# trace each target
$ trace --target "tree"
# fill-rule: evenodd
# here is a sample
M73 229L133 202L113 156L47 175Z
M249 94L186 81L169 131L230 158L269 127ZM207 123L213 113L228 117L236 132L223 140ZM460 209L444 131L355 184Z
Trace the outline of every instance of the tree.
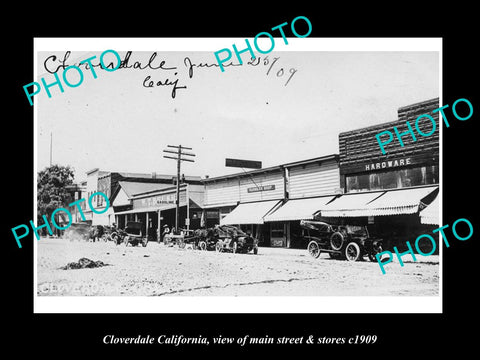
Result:
M74 200L71 196L66 187L73 184L74 174L74 169L69 166L51 165L38 173L37 186L37 226L45 223L41 216L45 215L49 221L53 211L58 208L65 207Z

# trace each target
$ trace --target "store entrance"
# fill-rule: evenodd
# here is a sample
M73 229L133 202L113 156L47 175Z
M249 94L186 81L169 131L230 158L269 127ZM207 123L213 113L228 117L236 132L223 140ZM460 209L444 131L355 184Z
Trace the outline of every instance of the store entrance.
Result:
M271 222L270 225L270 242L272 247L285 247L286 245L286 224L283 222Z

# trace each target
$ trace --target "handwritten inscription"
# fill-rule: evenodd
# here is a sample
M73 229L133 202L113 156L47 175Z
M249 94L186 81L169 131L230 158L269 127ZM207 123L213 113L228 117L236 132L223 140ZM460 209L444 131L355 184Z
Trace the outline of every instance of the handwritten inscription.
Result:
M277 61L281 58L279 57L274 57L272 62L269 57L265 56L262 61L262 57L251 58L246 64L250 66L257 66L262 63L264 67L270 65L266 73L267 77L271 73L272 69ZM188 68L188 73L190 78L192 78L194 73L193 68L206 68L219 67L218 63L212 63L210 64L206 63L202 63L196 64L191 61L189 57L185 57L184 61L184 65ZM277 67L272 73L276 73L276 77L283 77L285 72L283 67ZM285 87L297 71L297 69L291 68L289 70L290 75L284 85ZM223 64L223 67L236 66L244 66L244 64L230 62Z
M179 67L173 65L166 60L160 58L157 52L153 52L146 62L132 59L132 51L127 51L121 60L120 65L117 70L127 69L145 71L155 71L157 72L146 75L142 83L143 88L171 87L170 95L172 99L176 98L178 90L186 90L188 85L180 83L179 73L186 70L189 79L194 78L196 71L203 71L219 67L218 63L195 62L189 57L183 58L183 66ZM283 83L284 87L288 85L298 70L292 67L288 69L282 65L281 57L266 57L258 57L242 64L231 62L223 64L223 67L257 67L265 69L265 76L272 77L287 80ZM51 74L64 70L72 65L83 67L88 70L92 67L97 67L103 70L112 68L116 65L112 63L105 64L89 62L90 63L70 63L69 59L71 55L71 51L66 51L62 58L52 54L46 58L43 63L45 70ZM167 72L160 76L157 71Z

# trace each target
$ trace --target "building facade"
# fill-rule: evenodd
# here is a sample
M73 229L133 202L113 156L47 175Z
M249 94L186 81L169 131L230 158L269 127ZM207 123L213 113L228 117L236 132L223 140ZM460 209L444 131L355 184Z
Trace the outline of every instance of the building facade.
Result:
M119 182L119 186L111 199L111 203L115 217L115 221L118 227L124 229L128 221L135 221L143 223L143 233L148 235L150 241L156 241L160 239L161 230L164 225L168 225L170 229L175 226L176 212L176 187L171 184L159 183L147 183L124 180ZM204 185L195 182L191 183L184 182L180 185L179 200L179 219L178 224L180 229L197 229L201 227L204 192Z
M147 192L153 190L160 190L166 188L172 188L176 180L174 176L154 173L135 173L106 171L95 168L85 173L88 179L84 183L85 192L81 195L86 201L81 203L82 209L85 217L85 221L93 225L112 225L116 220L116 211L128 210L132 210L132 206L131 198L141 192ZM182 181L188 184L202 186L201 177L192 176L183 177ZM91 210L87 203L90 197L97 192L101 192L107 196L109 204L108 209L104 212L107 206L107 201L103 196L99 195L92 196L91 205L99 214ZM121 199L116 199L116 206L113 206L113 202L118 195ZM125 187L121 188L121 182L124 182ZM76 210L72 207L71 211ZM123 205L118 205L123 202Z
M336 193L341 192L338 162L337 154L284 164L267 168L208 179L204 179L205 189L205 197L204 212L207 228L216 224L237 225L259 238L261 246L290 247L303 247L301 240L300 220L304 218L312 219L319 206L328 199L332 199Z
M415 240L418 235L431 232L428 225L421 221L420 213L430 204L438 207L428 212L438 213L439 173L439 136L438 131L427 137L418 136L415 142L411 136L403 136L404 147L392 142L386 154L382 154L375 137L376 134L386 130L392 131L394 125L400 133L408 130L405 120L413 124L418 116L428 114L434 118L439 129L439 116L431 111L439 107L439 98L401 107L398 111L398 120L339 134L340 165L340 179L344 194L337 197L323 208L316 217L320 220L335 223L367 225L371 233L384 239L384 248L391 250L394 245L400 247L408 240ZM429 133L431 129L422 128L420 122L420 129L425 133Z

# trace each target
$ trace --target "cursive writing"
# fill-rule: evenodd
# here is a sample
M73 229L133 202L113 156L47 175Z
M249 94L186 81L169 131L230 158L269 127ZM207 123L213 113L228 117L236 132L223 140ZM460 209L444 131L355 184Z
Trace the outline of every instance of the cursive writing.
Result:
M179 78L172 82L168 79L167 79L163 82L159 81L155 82L153 81L149 81L151 78L151 76L148 76L144 79L143 86L147 88L151 88L155 86L169 86L173 85L172 91L171 93L171 97L174 98L176 97L176 90L179 89L185 89L188 87L184 86L177 86ZM177 75L177 73L174 74Z
M195 67L200 68L204 68L219 67L219 63L210 63L212 64L204 63L200 63L196 64L191 61L189 57L185 57L184 60L184 64L187 68L188 70L189 78L193 78L193 68ZM235 66L239 66L243 65L239 63L237 64L230 62L231 63L224 64L223 67Z
M101 69L115 68L119 69L148 70L172 71L167 76L160 78L163 80L157 80L153 74L148 74L143 80L142 84L144 88L166 87L171 87L171 98L175 99L178 90L187 89L187 85L179 85L179 76L177 76L181 69L171 65L164 59L160 59L157 52L152 52L147 61L135 59L132 55L132 51L126 51L124 55L120 57L120 66L118 63L102 63L99 61L94 61L96 57L91 57L92 61L76 63L70 59L71 55L71 51L66 51L63 55L59 56L55 55L51 55L45 58L43 65L46 71L51 74L61 71L65 71L69 66L74 66L88 70L92 67L97 67ZM248 61L241 63L235 63L231 61L223 64L223 67L239 67L237 66L256 67L264 69L266 77L282 78L288 71L281 66L282 61L279 56L272 59L266 56L252 58ZM206 70L219 67L219 63L195 62L188 56L183 58L183 63L190 79L194 77L195 71L200 70ZM289 68L290 75L284 84L284 87L288 85L297 70L293 68Z
M193 63L189 57L184 57L184 64L188 70L189 78L192 78L194 74L194 68L206 68L217 67L221 66L217 63ZM265 56L262 61L262 58L260 57L251 58L246 64L250 66L258 66L262 62L264 66L271 64L266 73L266 77L270 74L274 65L281 57L274 57L272 61L270 61L269 57ZM289 71L290 75L284 85L285 87L289 83L293 76L298 70L290 67ZM279 68L277 67L274 72L276 73L277 78L283 77L285 71L283 67ZM244 64L230 62L222 65L223 67L234 66L241 66Z
M139 61L136 61L130 64L130 59L133 51L127 51L118 68L119 69L136 69L143 70L147 69L156 70L174 70L178 67L166 67L165 65L166 61L164 59L157 64L155 64L155 60L157 56L157 52L153 52L150 57L146 65ZM44 62L44 67L46 71L52 74L56 73L61 69L65 70L68 67L73 65L79 67L79 68L83 66L86 70L90 70L90 65L88 63L84 63L68 64L67 61L71 55L71 51L66 51L62 59L57 58L54 54L46 58ZM98 67L104 70L104 68L100 62L96 63L91 62L93 67ZM107 68L114 68L115 65L112 62L106 65ZM54 64L58 61L59 65Z

